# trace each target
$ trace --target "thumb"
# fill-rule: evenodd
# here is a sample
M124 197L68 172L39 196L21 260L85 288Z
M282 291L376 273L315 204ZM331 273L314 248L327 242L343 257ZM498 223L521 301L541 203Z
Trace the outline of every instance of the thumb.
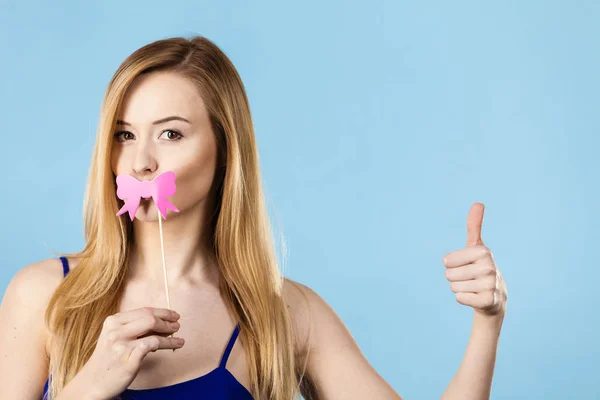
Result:
M484 207L483 203L476 202L472 206L469 212L467 219L467 239L466 246L484 245L481 235L483 219L484 215Z

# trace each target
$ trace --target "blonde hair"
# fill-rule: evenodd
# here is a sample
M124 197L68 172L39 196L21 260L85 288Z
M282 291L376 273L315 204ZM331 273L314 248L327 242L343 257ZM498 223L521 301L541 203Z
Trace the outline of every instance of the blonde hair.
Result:
M204 37L197 36L190 39L179 37L155 41L136 50L121 64L108 85L102 107L84 201L85 247L80 252L64 255L79 259L79 264L60 284L50 300L44 319L51 333L49 399L55 398L88 361L94 351L106 317L116 313L124 286L133 226L127 215L115 216L123 202L116 197L115 177L110 167L111 143L118 113L126 90L138 75L155 71L171 71L182 74L196 84L209 114L222 166L215 175L215 211L210 221L211 235L210 241L222 275L220 291L229 309L240 324L239 338L244 346L249 366L250 390L255 399L286 400L297 398L301 377L297 366L292 321L283 298L283 275L279 270L261 183L258 154L249 104L242 81L230 60L216 45Z

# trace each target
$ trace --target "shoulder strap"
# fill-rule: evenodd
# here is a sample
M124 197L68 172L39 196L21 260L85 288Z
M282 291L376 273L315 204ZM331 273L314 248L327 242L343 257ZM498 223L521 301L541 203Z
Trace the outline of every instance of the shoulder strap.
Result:
M62 263L63 268L63 272L65 278L69 271L69 266L68 261L66 257L61 256L60 259Z
M225 368L228 358L238 336L240 327L239 323L238 323L235 328L224 353L219 366L221 368Z

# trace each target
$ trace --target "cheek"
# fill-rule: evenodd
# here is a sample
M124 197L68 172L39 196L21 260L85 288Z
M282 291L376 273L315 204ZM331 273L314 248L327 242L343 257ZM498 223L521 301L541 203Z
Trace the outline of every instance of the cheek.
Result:
M122 147L117 145L113 145L111 151L110 163L111 169L115 175L118 175L127 172L124 166L125 162L124 158L125 158Z
M216 148L213 146L201 146L192 152L182 154L177 165L173 170L177 177L177 192L173 200L178 202L184 208L205 198L208 194L212 185L216 168ZM173 203L178 207L178 203Z

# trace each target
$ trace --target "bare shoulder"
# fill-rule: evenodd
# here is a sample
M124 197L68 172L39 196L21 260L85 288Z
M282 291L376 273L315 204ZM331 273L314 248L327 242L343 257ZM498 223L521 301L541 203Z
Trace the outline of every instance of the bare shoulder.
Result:
M63 272L60 260L56 259L47 259L27 265L19 270L12 278L3 294L0 309L0 341L0 391L2 398L39 398L47 376L49 361L46 346L50 335L44 320L47 307L50 299L63 278Z
M60 280L62 277L62 272L61 261L57 258L49 258L42 260L38 261L25 266L16 273L14 277L16 279L23 278L29 278L39 276L46 278L53 278ZM24 279L25 281L28 279Z
M303 351L306 356L306 379L302 386L303 398L343 398L349 400L371 398L390 400L403 400L372 366L362 352L347 326L322 296L306 285L288 279L285 284L286 298L295 327L299 333Z
M310 313L309 300L309 294L310 288L300 283L284 277L284 291L283 289L284 300L288 308L293 325L296 351L298 355L305 356L307 353L307 344L309 329Z
M58 258L48 258L43 260L32 263L20 269L14 276L10 282L6 290L5 297L9 297L15 302L22 307L27 307L26 310L19 310L24 315L29 315L36 319L34 322L40 328L46 354L48 357L49 332L44 322L45 313L50 299L61 282L64 278L63 270L61 262ZM78 263L70 259L69 260L70 270Z
M60 259L49 258L44 260L27 265L19 270L12 278L6 290L5 296L11 294L16 300L29 300L25 303L33 307L37 307L41 306L46 298L49 299L60 282L63 278L63 274Z
M284 288L285 297L293 321L295 330L298 334L298 343L300 351L305 355L309 350L312 354L322 346L330 346L333 344L340 347L356 345L354 339L344 323L325 299L309 286L290 279L286 278Z

